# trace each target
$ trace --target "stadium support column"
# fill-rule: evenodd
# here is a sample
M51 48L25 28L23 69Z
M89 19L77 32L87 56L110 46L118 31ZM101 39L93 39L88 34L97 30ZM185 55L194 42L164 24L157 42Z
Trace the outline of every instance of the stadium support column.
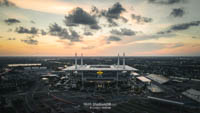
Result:
M75 53L75 70L77 70L77 53Z
M83 70L81 73L81 81L82 89L84 89L84 79ZM83 54L81 52L81 67L83 67Z
M82 89L84 89L84 79L83 70L81 73L81 79L82 85ZM81 52L81 68L83 65L83 54Z
M125 69L125 53L123 53L123 69Z
M119 71L117 71L117 82L116 86L117 90L117 95L119 92L119 82L118 84L119 78ZM118 54L118 59L117 66L119 69L120 64L119 53Z
M118 69L120 64L119 54L118 52L118 61L117 63Z
M83 54L81 52L81 66L83 66Z

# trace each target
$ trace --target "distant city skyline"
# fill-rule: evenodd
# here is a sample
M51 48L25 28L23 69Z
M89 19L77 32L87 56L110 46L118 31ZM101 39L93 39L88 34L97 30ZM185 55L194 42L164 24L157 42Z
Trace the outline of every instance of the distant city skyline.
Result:
M128 56L200 56L200 17L199 10L200 0L0 0L0 56L74 56L75 53L82 54L86 56L117 56L118 53L123 54L123 51Z

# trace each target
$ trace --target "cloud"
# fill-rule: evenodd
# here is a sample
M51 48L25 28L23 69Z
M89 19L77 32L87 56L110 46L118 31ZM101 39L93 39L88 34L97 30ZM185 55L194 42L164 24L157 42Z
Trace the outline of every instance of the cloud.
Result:
M102 28L98 25L96 24L95 24L94 25L90 25L90 29L92 29L97 30Z
M137 53L145 52L150 51L159 50L165 48L167 44L163 43L148 42L143 42L145 43L137 43L131 44L131 45L130 49Z
M89 36L94 35L90 32L84 32L84 35Z
M195 26L199 26L200 25L200 21L194 21L186 23L185 23L174 25L172 25L169 29L165 31L161 31L156 34L165 34L170 33L176 31L180 31L189 29L191 27Z
M170 16L177 17L182 17L185 13L184 9L182 8L176 8L175 10L174 8L170 14Z
M119 18L123 20L125 23L127 20L127 19L119 15L121 15L124 11L125 13L126 9L122 7L122 5L118 2L116 3L112 6L112 7L107 10L102 10L100 14L100 16L102 16L106 17L109 23L112 23L108 26L112 27L113 26L118 26L118 24L112 20L115 19L119 19Z
M159 4L166 5L170 5L180 3L185 3L187 1L185 0L148 0L149 3Z
M31 20L30 23L35 24L35 21Z
M120 35L123 36L121 35L128 36L132 36L136 34L133 30L125 28L123 28L121 29L119 30L121 31L117 30L112 30L109 32L116 35Z
M31 34L36 35L38 33L38 29L34 27L31 27L30 29L22 27L21 25L19 28L18 26L15 30L15 32L19 33L20 34Z
M15 30L15 32L19 33L20 34L30 34L35 35L39 34L43 35L47 35L47 32L45 30L41 29L41 30L37 28L33 27L30 28L30 29L20 26L21 27L17 27Z
M89 25L91 29L100 29L100 25L99 27L97 23L98 23L95 18L95 16L92 16L81 8L78 7L74 9L71 14L69 14L66 16L65 17L64 24L65 22L66 26L76 26L80 24L83 25Z
M129 22L127 21L129 20L124 17L121 17L122 21L125 23Z
M16 38L8 38L8 40L16 40Z
M106 18L118 19L119 18L121 13L127 10L124 9L126 8L123 8L121 4L118 2L116 3L110 8L106 11L104 10L102 13L102 15L108 17Z
M152 18L144 17L143 17L139 15L132 14L132 16L131 14L132 19L137 21L137 23L149 23L153 21L153 19Z
M34 39L34 36L29 36L31 37L27 37L26 39L20 40L23 42L30 45L37 45L38 43L38 41Z
M47 35L47 32L42 29L41 31L40 29L41 35Z
M20 23L20 21L14 18L9 18L3 21L8 25L17 24L15 23Z
M64 29L56 23L53 23L55 24L51 24L49 27L49 30L50 34L54 36L58 36L62 34L59 34L65 31L62 31L66 29ZM66 33L67 35L68 37L68 32Z
M197 39L200 38L200 37L194 36L192 36L193 39Z
M122 39L116 36L110 35L112 36L109 36L107 40L108 42L113 41L120 41Z
M72 30L69 30L71 34L72 35L69 35L71 39L71 41L80 41L79 37L80 39L80 35L75 31L71 29Z
M128 21L129 20L124 17L120 15L122 14L122 13L126 11L126 9L118 2L114 4L109 8L107 9L99 10L97 7L93 6L92 7L90 13L93 17L98 18L105 17L107 20L109 28L110 27L115 27L119 25L117 22L117 21L119 18L122 22L127 23Z
M170 30L166 30L168 31L161 31L157 32L157 34L162 35L167 34L173 32Z
M109 27L114 27L118 26L118 22L117 24L113 19L108 18L107 20L109 24Z
M16 5L8 0L0 0L0 6L12 7L16 7Z
M96 17L97 16L99 16L100 11L99 10L96 6L92 6L90 13L92 15Z
M71 29L69 31L65 28L63 28L56 23L52 24L49 26L49 31L50 35L54 36L58 36L60 39L67 39L71 41L80 41L80 35L75 31Z
M148 40L154 39L158 40L156 39L165 38L172 38L176 36L176 34L146 34L148 35L142 34L144 35L137 35L133 37L134 41ZM132 42L131 41L131 43L132 43Z
M85 47L82 47L82 49L92 49L96 47L94 46L89 46Z
M170 48L174 48L183 47L185 45L181 43L176 43L176 44L170 47Z

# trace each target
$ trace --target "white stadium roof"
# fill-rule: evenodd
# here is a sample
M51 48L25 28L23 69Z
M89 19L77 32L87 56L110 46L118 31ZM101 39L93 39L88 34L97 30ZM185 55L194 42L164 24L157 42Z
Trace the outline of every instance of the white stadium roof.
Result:
M132 72L131 75L135 76L139 76L139 74L135 72Z
M105 71L137 71L137 69L127 65L126 64L124 69L123 66L124 65L118 65L120 66L116 65L77 65L77 70L75 66L74 64L74 66L70 66L63 69L63 71L76 71L74 70L81 71L100 71L98 70Z

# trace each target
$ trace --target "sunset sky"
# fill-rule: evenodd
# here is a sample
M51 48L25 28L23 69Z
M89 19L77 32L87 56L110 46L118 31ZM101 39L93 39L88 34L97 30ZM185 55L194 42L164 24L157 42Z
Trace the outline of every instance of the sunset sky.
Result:
M86 56L116 56L119 52L121 56L124 51L127 56L200 56L200 0L0 0L0 56L72 56L76 51L79 56L82 52Z

